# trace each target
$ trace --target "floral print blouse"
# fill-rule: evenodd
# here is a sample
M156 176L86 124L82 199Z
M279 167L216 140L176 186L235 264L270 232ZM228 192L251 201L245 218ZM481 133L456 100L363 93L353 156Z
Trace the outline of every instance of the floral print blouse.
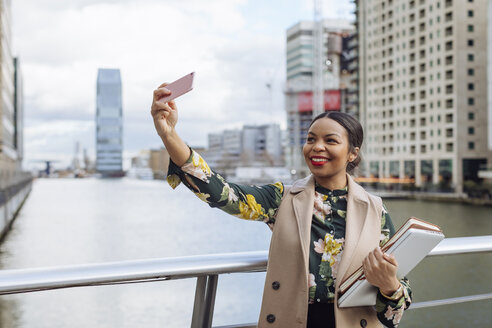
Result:
M207 164L199 154L192 150L191 155L187 162L180 168L171 161L169 168L167 180L171 187L175 188L182 182L198 197L212 207L216 207L230 214L242 219L265 222L272 229L275 223L275 215L281 201L284 190L283 184L279 182L260 186L246 186L226 182L223 177L211 170ZM337 269L343 253L346 223L347 199L348 192L347 188L339 190L329 190L316 184L312 223L309 262L309 303L333 303L335 298L335 285ZM408 281L405 277L401 282L403 289L402 298L395 300L389 299L378 292L375 307L379 321L386 327L397 327L402 317L404 310L410 306L411 300L411 291ZM384 206L381 221L380 247L395 233L391 219Z

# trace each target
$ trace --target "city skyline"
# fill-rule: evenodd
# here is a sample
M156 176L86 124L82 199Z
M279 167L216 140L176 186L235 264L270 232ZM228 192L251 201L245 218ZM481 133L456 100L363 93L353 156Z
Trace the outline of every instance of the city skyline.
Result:
M25 168L40 166L30 161L47 159L60 160L58 169L66 167L72 161L74 144L78 141L94 160L95 130L94 124L97 68L102 67L119 68L125 83L123 87L123 106L125 110L124 156L126 161L139 150L160 147L160 141L154 131L149 112L152 92L163 80L171 81L191 71L196 71L195 90L178 100L180 112L179 130L189 145L206 146L207 134L216 129L227 129L249 124L261 124L273 122L285 126L283 91L285 76L285 30L299 21L312 19L312 1L276 1L269 3L254 1L216 1L206 4L196 1L170 5L159 1L103 1L81 0L69 3L53 1L41 4L31 0L13 1L13 31L14 55L19 56L22 64L25 101ZM324 17L341 18L351 17L352 4L347 0L343 2L325 1ZM271 106L273 111L265 115L265 108Z

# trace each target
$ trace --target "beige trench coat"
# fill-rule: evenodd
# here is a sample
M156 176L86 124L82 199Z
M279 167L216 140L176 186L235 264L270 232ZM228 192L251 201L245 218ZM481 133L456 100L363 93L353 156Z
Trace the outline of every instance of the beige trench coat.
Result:
M263 298L258 327L273 328L306 327L308 307L308 289L309 247L315 185L313 175L295 182L289 190L285 190L283 199L278 211L271 241ZM381 225L382 202L380 198L369 194L347 174L348 184L347 211L347 222L344 248L337 275L344 279L336 279L335 288L335 295L337 295L339 284L349 275L361 266L363 260L369 252L379 245ZM344 327L382 327L377 318L375 310L371 307L343 308L335 307L335 318L337 328Z

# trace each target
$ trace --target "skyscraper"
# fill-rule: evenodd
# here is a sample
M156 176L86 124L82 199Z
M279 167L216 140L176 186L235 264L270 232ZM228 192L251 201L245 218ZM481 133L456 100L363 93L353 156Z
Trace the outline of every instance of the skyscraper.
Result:
M122 139L123 126L122 115L122 93L120 69L99 69L97 80L97 100L96 123L96 149L97 153L96 162L96 170L104 176L123 176L122 159L122 152L123 148Z
M19 63L14 61L12 54L11 35L11 2L6 0L0 0L0 22L2 27L0 35L0 91L2 100L0 103L0 189L4 188L9 185L16 183L18 174L21 169L21 160L18 151L18 147L23 148L20 143L21 139L22 127L21 128L22 86L20 72L16 75L16 66L18 73ZM14 81L14 75L18 78ZM15 111L19 111L19 117ZM17 101L14 100L17 94Z
M461 191L465 180L478 180L477 174L479 167L492 161L492 154L487 145L487 0L440 0L436 1L414 0L372 0L368 1L356 1L356 7L360 62L360 102L361 118L365 131L365 174L377 177L414 178L417 186L424 187L437 185Z
M286 157L288 167L295 170L299 176L304 176L309 172L301 156L303 144L311 121L313 117L314 103L313 99L314 75L314 37L315 23L311 21L302 21L287 29L286 63L287 75L285 106L287 113L289 141L288 153ZM355 88L350 77L350 69L355 70L348 64L354 65L354 53L349 47L354 47L350 36L356 28L348 21L344 20L324 19L322 23L322 51L324 66L321 74L322 86L324 90L324 111L332 110L350 112L358 109L352 95L348 94L347 89Z

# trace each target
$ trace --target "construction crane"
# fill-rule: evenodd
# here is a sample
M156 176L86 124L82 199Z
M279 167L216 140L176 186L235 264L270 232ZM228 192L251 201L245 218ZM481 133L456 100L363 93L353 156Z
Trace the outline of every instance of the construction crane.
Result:
M322 8L322 0L314 0L314 16L313 51L313 77L312 81L313 97L313 109L312 114L313 118L324 112L324 87L323 83L324 73L323 42L323 31Z

